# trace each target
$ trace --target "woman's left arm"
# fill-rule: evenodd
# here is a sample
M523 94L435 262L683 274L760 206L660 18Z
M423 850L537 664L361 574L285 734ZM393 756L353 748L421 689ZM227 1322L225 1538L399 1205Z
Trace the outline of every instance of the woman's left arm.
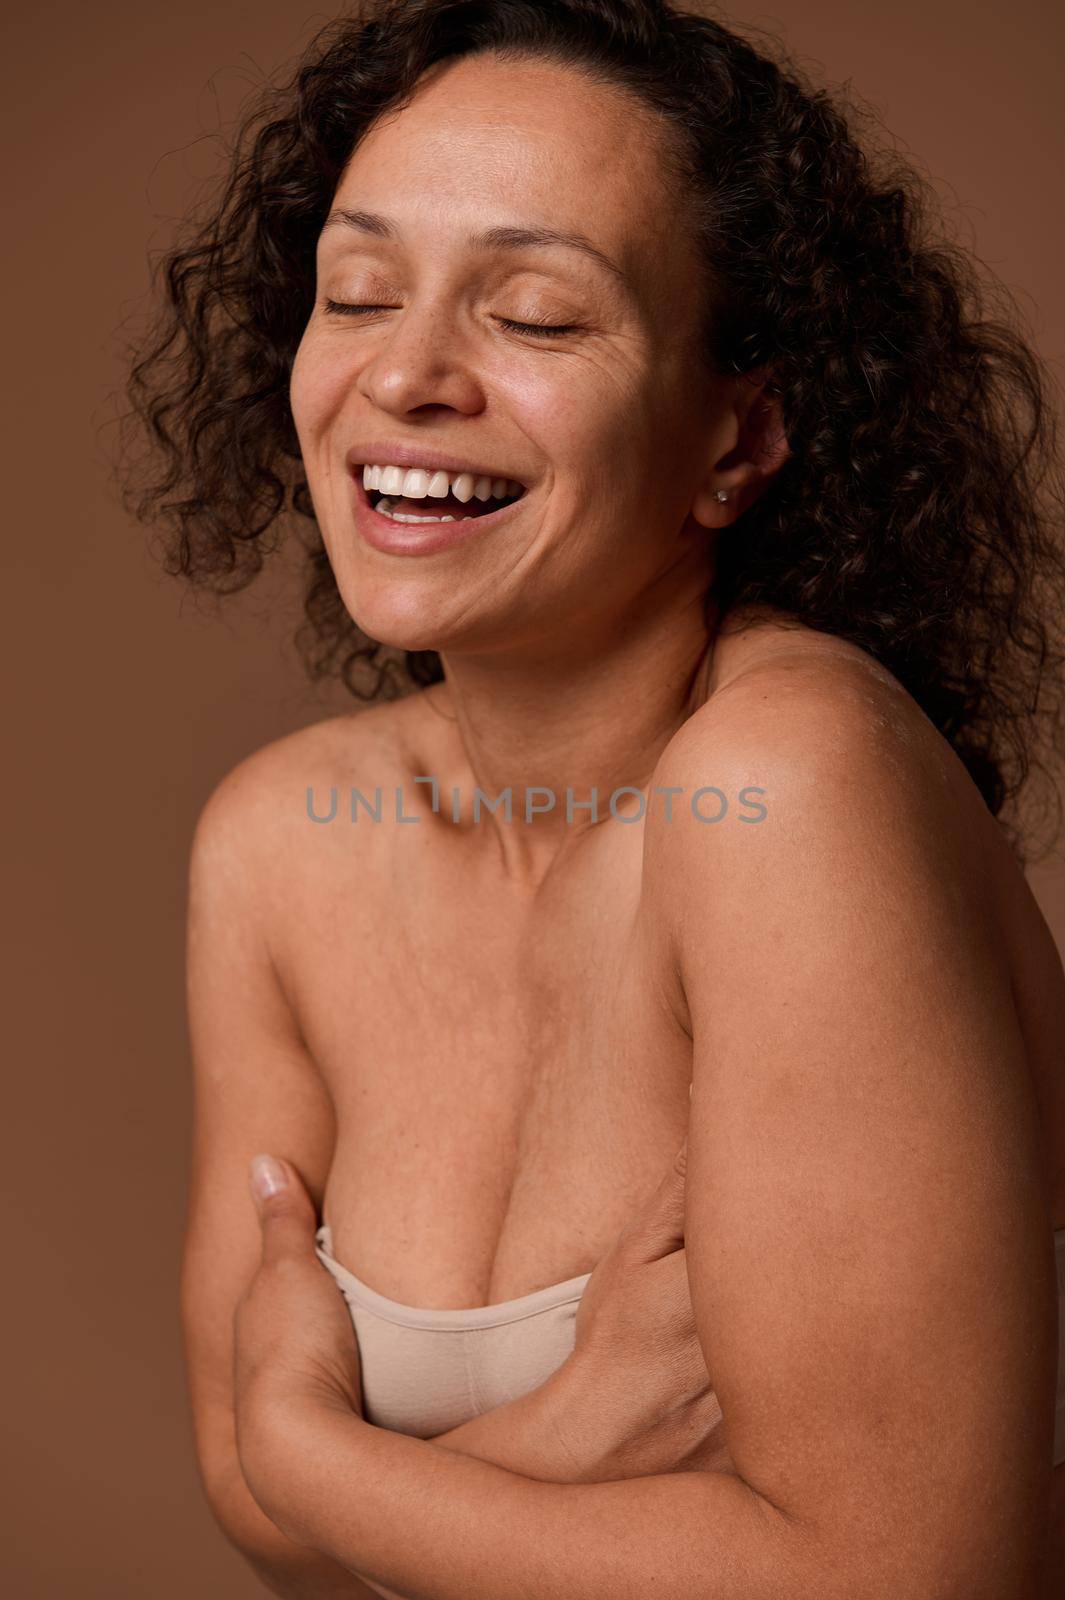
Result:
M673 742L661 784L717 785L733 799L746 784L763 788L764 821L700 823L688 808L647 838L651 875L689 1009L695 1054L684 1229L689 1282L703 1353L725 1420L731 1457L743 1481L808 1530L830 1594L1032 1600L1046 1534L1052 1465L1056 1279L1034 1091L1015 1003L993 876L994 826L953 754L900 689L853 662L817 662L790 652L739 679Z
M544 1481L445 1446L368 1425L360 1416L358 1355L344 1303L314 1254L315 1211L298 1174L283 1162L284 1188L257 1200L262 1238L262 1263L237 1307L235 1322L234 1411L238 1455L245 1482L261 1511L293 1544L313 1549L393 1600L498 1600L535 1595L538 1600L621 1600L654 1591L666 1600L717 1596L747 1600L773 1593L784 1575L792 1575L789 1597L826 1594L798 1574L807 1546L802 1534L730 1473L697 1471L601 1483ZM550 1437L571 1429L570 1401L579 1415L589 1404L588 1374L569 1361L543 1385L508 1408L528 1407L528 1447L517 1451L537 1471L542 1460L551 1465Z
M831 1591L817 1580L807 1538L737 1478L726 1474L695 1472L594 1484L553 1484L527 1479L480 1460L366 1424L349 1412L302 1405L263 1437L264 1451L282 1437L286 1442L285 1464L275 1459L265 1475L270 1485L263 1509L290 1537L415 1600L642 1600L649 1594L668 1600L746 1600L785 1594L792 1600L819 1600Z
M420 1600L754 1600L1031 1600L1047 1520L1054 1382L1053 1259L1039 1171L1033 1103L1009 985L935 750L870 702L871 689L752 676L673 742L655 780L689 794L711 781L729 793L758 782L769 810L762 824L707 824L674 803L672 824L648 819L646 871L693 1017L694 1085L688 1143L685 1236L691 1297L706 1362L724 1415L734 1473L692 1472L598 1484L546 1484L365 1423L324 1391L295 1396L266 1382L242 1414L240 1452L252 1492L281 1529L354 1570Z

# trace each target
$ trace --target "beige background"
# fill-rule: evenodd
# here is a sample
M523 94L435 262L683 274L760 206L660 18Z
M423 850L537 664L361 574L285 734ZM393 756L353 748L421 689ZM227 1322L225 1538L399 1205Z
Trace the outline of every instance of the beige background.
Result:
M216 1531L198 1489L184 1396L176 1297L190 1106L181 986L185 855L198 807L222 773L251 749L348 701L306 689L289 642L299 602L284 574L213 621L144 555L144 536L117 511L108 482L109 417L123 320L143 310L147 249L166 245L169 222L217 161L211 136L257 79L295 53L329 13L271 0L167 6L44 0L9 22L5 92L6 328L7 572L9 881L14 889L8 954L10 1037L4 1176L5 1383L1 1410L14 1469L5 1492L6 1591L25 1600L165 1600L199 1594L237 1600L265 1592ZM1060 200L1062 10L1049 0L1016 0L1007 6L948 0L859 5L852 0L779 0L771 12L737 2L734 15L777 25L806 64L854 84L934 177L982 255L1020 295L1043 353L1061 366L1065 335L1060 287L1065 231ZM1060 946L1065 945L1065 862L1032 873Z

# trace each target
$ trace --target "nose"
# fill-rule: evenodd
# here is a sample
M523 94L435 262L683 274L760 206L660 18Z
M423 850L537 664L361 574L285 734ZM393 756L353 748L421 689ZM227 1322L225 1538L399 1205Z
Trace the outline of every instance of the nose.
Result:
M442 407L471 415L484 408L484 391L463 341L454 312L443 305L409 305L393 313L388 320L367 336L369 354L359 373L358 390L381 411L398 417L427 407Z

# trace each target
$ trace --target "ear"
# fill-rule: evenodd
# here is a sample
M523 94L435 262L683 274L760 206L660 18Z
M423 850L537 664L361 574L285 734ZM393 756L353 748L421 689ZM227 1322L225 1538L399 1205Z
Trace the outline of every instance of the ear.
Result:
M762 493L790 455L781 413L779 395L771 388L771 372L764 368L736 377L733 407L738 429L735 446L711 466L692 503L691 516L705 528L721 528L733 522Z

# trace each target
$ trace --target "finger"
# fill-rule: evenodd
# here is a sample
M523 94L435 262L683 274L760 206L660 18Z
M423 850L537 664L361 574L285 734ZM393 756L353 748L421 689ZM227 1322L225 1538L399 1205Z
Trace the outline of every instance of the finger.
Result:
M252 1157L249 1167L249 1179L262 1230L262 1259L264 1264L287 1255L313 1255L317 1222L314 1206L296 1169L283 1159L264 1153Z

